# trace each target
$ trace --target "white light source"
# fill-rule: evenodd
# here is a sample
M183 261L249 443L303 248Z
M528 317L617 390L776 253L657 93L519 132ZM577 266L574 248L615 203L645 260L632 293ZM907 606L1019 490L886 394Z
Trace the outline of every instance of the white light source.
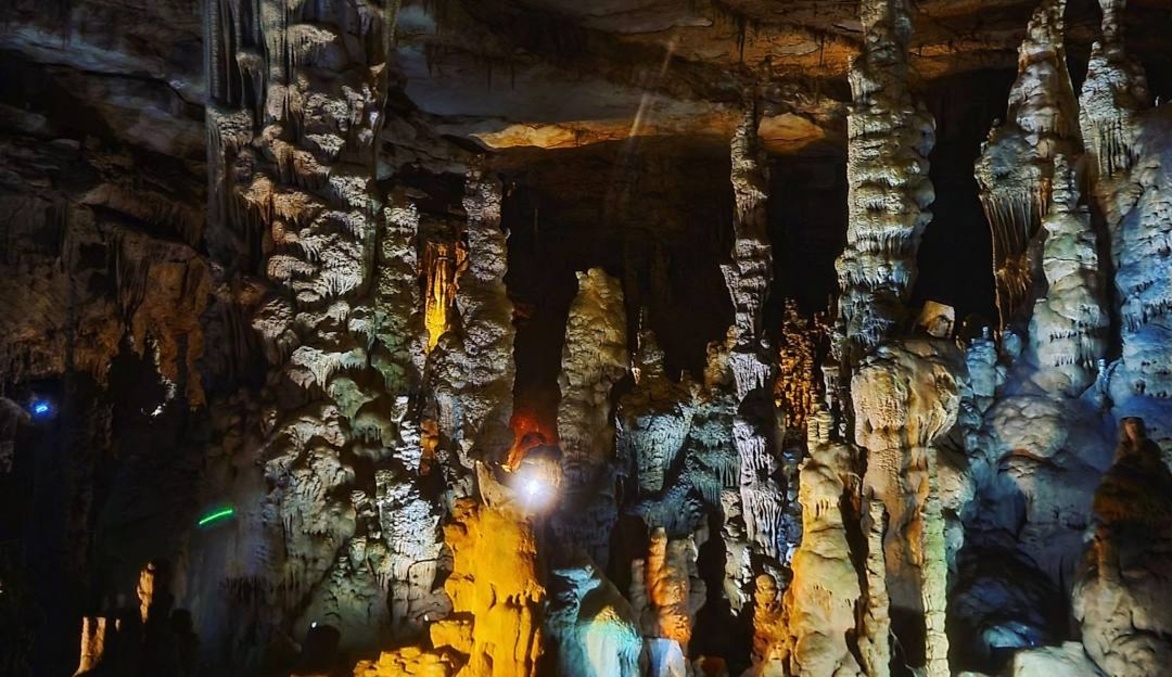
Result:
M524 490L527 496L531 498L536 497L541 492L542 486L541 482L536 479L531 478L525 483Z

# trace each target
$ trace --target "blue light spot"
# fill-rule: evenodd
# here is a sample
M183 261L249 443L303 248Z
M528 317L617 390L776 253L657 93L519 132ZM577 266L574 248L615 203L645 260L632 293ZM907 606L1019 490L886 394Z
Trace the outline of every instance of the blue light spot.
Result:
M32 413L36 416L43 417L52 413L52 407L50 403L43 401L37 401L32 406Z

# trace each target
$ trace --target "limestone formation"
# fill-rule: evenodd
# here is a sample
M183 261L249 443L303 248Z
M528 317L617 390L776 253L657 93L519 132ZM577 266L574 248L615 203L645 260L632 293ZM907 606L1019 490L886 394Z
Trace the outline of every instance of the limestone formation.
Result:
M934 120L912 97L907 87L908 70L907 53L911 22L905 0L864 0L858 13L864 29L864 50L853 63L849 77L853 103L848 119L848 224L846 246L836 265L841 295L838 304L846 346L844 358L853 361L896 332L905 314L904 306L916 276L916 256L922 233L932 217L928 207L934 200L927 157L935 143Z
M928 670L933 674L947 674L947 638L943 629L947 571L939 493L935 443L955 425L959 409L959 382L964 376L963 363L953 345L925 340L908 340L898 344L885 344L860 364L850 386L856 414L855 441L867 449L867 469L864 481L866 494L883 503L888 517L884 546L891 605L919 610L926 616Z
M197 6L175 0L0 1L0 478L0 675L157 675L704 676L1028 674L1161 675L1172 661L1169 570L1172 502L1172 112L1165 104L1170 15L1157 1L1068 4L1065 0L714 2L523 0L209 0ZM1077 103L1066 62L1090 56ZM1017 67L1006 114L990 106Z
M851 645L856 625L855 611L863 596L859 575L852 564L847 522L842 507L855 489L851 477L853 461L851 448L830 439L831 417L823 410L810 425L810 456L801 467L800 500L803 507L803 540L792 558L793 579L784 594L785 616L774 621L773 633L788 632L787 643L760 647L764 666L776 665L774 674L866 675L857 662ZM875 666L879 675L886 666Z
M1005 326L1015 319L1019 310L1030 302L1034 272L1029 256L1030 244L1050 206L1055 156L1060 153L1071 157L1081 149L1077 120L1078 108L1067 68L1064 44L1064 24L1065 0L1044 0L1034 12L1024 41L1019 50L1018 77L1011 90L1005 123L991 130L976 166L976 176L981 188L981 200L992 231L994 275L1001 326Z
M1172 643L1167 640L1172 623L1172 610L1166 602L1172 594L1166 575L1172 544L1172 474L1162 460L1160 448L1148 439L1143 419L1124 418L1114 463L1095 492L1092 519L1092 535L1073 595L1074 617L1081 623L1083 646L1097 665L1106 675L1157 674L1172 660Z
M1054 157L1052 196L1049 212L1043 222L1046 235L1043 245L1042 266L1047 284L1045 295L1036 301L1030 327L1039 365L1037 380L1046 391L1078 396L1096 380L1098 360L1105 358L1109 323L1101 278L1097 243L1087 208L1078 206L1078 191L1074 184L1075 177L1064 155Z
M583 559L576 565L553 570L549 590L549 606L546 613L544 631L556 648L557 674L590 677L636 677L641 674L640 664L643 642L637 617L630 604L596 567Z
M92 674L101 666L104 654L107 635L107 618L87 616L82 618L81 641L81 648L79 664L73 676L78 677L83 675Z
M1136 159L1137 143L1140 130L1138 114L1150 105L1150 96L1143 68L1125 53L1121 23L1121 13L1126 9L1126 0L1099 0L1102 11L1102 38L1093 44L1086 77L1079 98L1079 122L1088 155L1092 157L1097 180L1108 182L1118 174L1129 170Z
M471 499L460 499L455 505L451 523L444 526L445 542L452 551L452 570L443 586L452 603L452 615L429 626L431 650L413 647L383 654L378 660L359 663L354 672L356 677L378 677L403 674L436 675L484 675L494 677L523 677L535 675L542 648L543 608L545 589L538 579L537 546L530 525L512 514L480 504Z

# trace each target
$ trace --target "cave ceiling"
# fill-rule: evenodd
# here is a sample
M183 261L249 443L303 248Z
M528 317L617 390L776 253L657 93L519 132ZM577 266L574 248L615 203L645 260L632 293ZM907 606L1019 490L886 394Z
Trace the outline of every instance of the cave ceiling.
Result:
M804 152L845 143L846 71L862 40L854 1L672 0L417 0L406 2L397 22L397 67L424 134L469 141L488 150L519 147L570 148L642 135L721 143L735 126L736 110L750 89L759 88L765 109L760 132L770 154ZM0 10L5 26L0 47L11 53L5 78L15 83L21 61L42 70L55 87L93 116L89 119L47 120L19 113L9 90L3 111L27 127L102 125L123 142L174 157L197 160L202 156L203 41L199 3L171 0L152 1L58 0L48 12L39 2L13 1ZM910 66L913 87L976 70L1011 70L1034 3L1028 0L925 0L915 4ZM1141 61L1168 61L1162 20L1172 10L1164 0L1135 0L1127 11L1129 43ZM1071 2L1067 12L1067 39L1072 61L1086 60L1098 20L1098 9L1093 2Z

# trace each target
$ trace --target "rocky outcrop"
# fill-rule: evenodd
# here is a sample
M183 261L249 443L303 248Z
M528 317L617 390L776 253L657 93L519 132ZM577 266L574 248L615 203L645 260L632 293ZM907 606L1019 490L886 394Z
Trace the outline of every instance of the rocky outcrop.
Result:
M1082 640L1088 654L1106 675L1156 674L1172 661L1172 643L1168 639L1172 625L1172 610L1166 602L1172 595L1172 587L1165 574L1172 560L1172 474L1162 460L1161 449L1148 438L1143 420L1136 418L1124 418L1115 461L1095 492L1091 526L1093 533L1073 594L1074 616L1082 628Z

